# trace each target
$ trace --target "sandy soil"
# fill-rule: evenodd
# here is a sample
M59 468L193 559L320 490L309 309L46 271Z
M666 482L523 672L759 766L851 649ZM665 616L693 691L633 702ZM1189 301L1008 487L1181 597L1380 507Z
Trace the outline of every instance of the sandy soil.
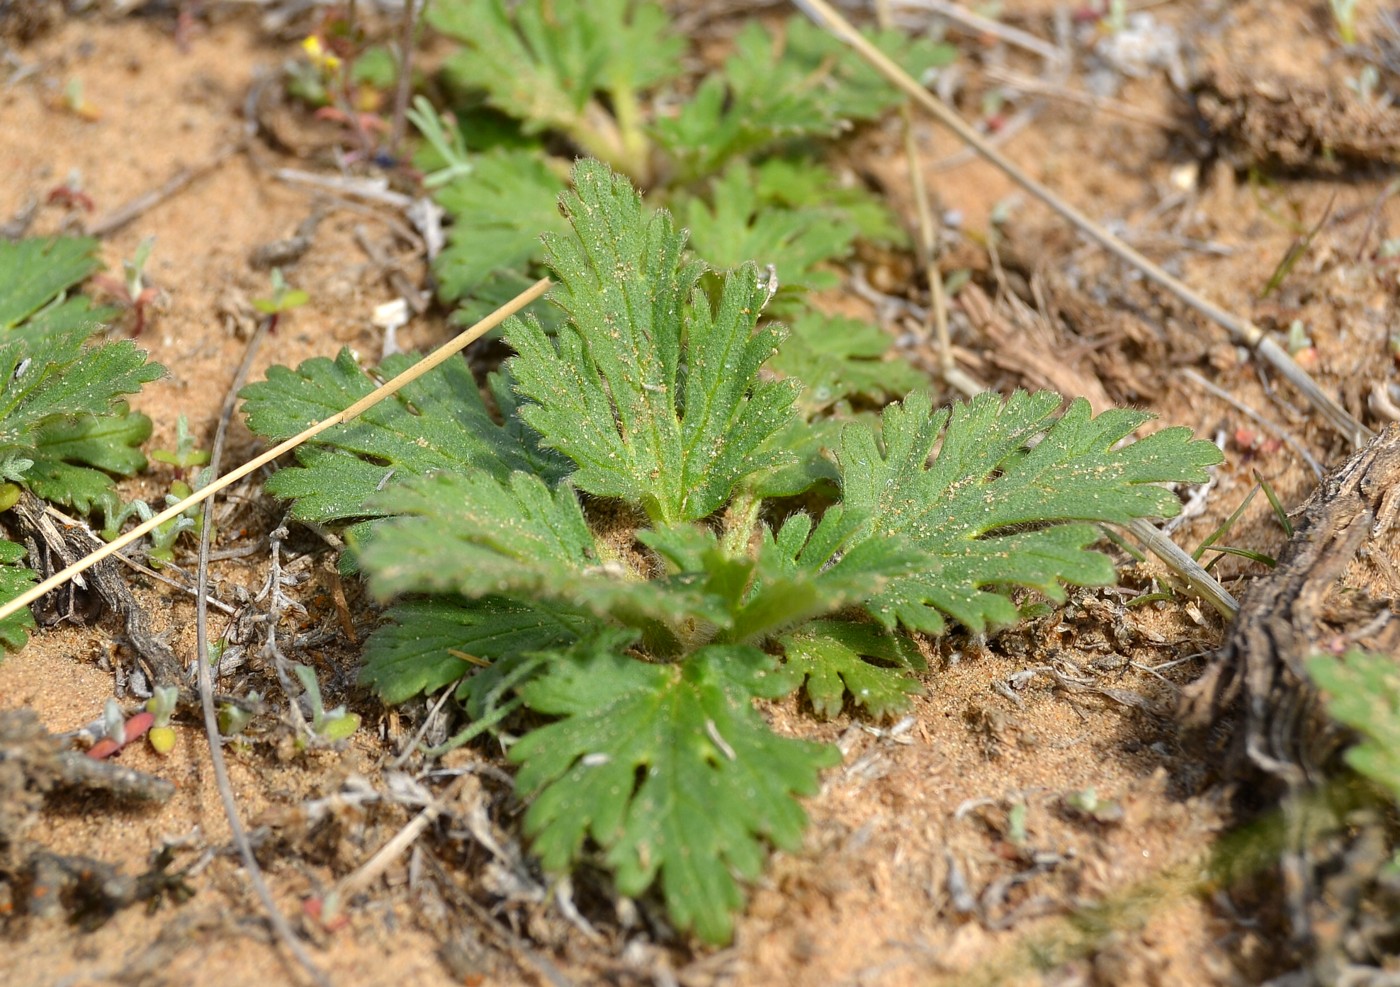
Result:
M349 906L346 926L330 933L303 917L303 903L359 864L413 815L413 805L345 800L313 819L308 804L362 784L387 791L396 754L422 710L387 711L351 687L357 651L341 630L323 541L298 532L286 550L306 564L301 629L329 628L325 642L306 654L336 703L347 699L367 723L346 751L298 754L281 734L230 752L235 792L276 895L335 984L670 983L893 985L978 982L1200 985L1256 982L1271 962L1269 942L1202 887L1209 847L1230 820L1174 719L1178 692L1220 643L1225 625L1205 607L1184 603L1128 610L1114 593L1081 593L1048 618L985 641L954 635L941 643L909 723L815 722L791 704L767 711L783 732L839 742L846 759L807 806L813 821L802 853L776 856L727 950L713 952L658 939L581 877L574 900L597 931L588 932L503 861L519 850L497 752L487 745L448 759L481 770L420 845ZM295 26L278 36L249 13L205 3L206 14L179 31L169 8L154 4L145 16L67 18L33 41L11 46L0 93L0 221L76 174L96 207L92 215L42 207L34 233L91 223L187 167L208 172L103 240L103 258L116 269L145 236L156 237L149 272L161 295L140 343L171 372L136 402L156 423L151 448L172 448L180 413L206 445L245 345L249 298L266 292L267 275L248 264L253 249L290 236L318 204L314 192L275 179L279 166L329 172L334 135L287 110L296 151L245 134L242 106L297 51ZM1288 164L1301 139L1253 117L1238 140L1208 140L1164 65L1136 77L1104 69L1119 85L1108 110L1052 94L1018 98L1003 112L1029 116L1002 147L1044 181L1222 304L1277 332L1300 320L1314 344L1312 370L1352 413L1377 426L1366 395L1396 375L1388 347L1397 286L1395 262L1377 257L1398 212L1386 189L1396 144L1372 160ZM984 164L956 162L953 138L919 122L926 176L941 206L963 217L948 268L969 268L990 307L990 319L955 310L955 340L964 368L997 389L1054 385L1137 406L1224 443L1228 457L1200 514L1175 532L1178 543L1193 547L1243 500L1257 470L1292 507L1317 483L1302 457L1184 375L1193 369L1276 424L1326 467L1352 450L1228 338L1081 241ZM139 874L159 847L171 846L193 895L182 903L123 910L92 931L56 919L5 919L5 963L11 984L201 983L213 987L296 981L299 975L274 946L229 840L200 731L184 723L176 753L167 760L134 746L123 762L176 782L176 798L145 812L105 801L51 800L28 836L52 852L86 854ZM1182 81L1207 79L1218 103L1260 108L1254 84L1304 96L1345 97L1361 63L1333 42L1323 4L1156 4L1149 13L1178 39ZM389 211L329 202L311 248L288 273L312 297L261 350L252 374L348 346L375 357L384 343L369 313L397 293L358 235L422 285L426 269ZM0 664L0 707L30 707L57 733L97 719L123 655L115 625L49 628ZM260 585L279 508L251 486L223 528L227 546L257 544L261 551L217 565L215 594ZM909 216L909 181L897 120L862 133L842 154ZM975 117L993 65L1039 75L1037 60L982 34L952 33L965 52L962 109ZM137 577L136 594L180 656L194 652L191 599ZM1231 543L1275 554L1285 539L1260 496L1230 535ZM1049 38L1058 3L1027 0L1002 4L1004 21ZM1307 251L1267 299L1260 294L1292 243L1322 222ZM441 315L427 314L400 334L405 346L430 346L448 335ZM1063 87L1081 93L1100 77L1081 38ZM1218 570L1236 593L1261 571L1255 563L1228 558ZM158 500L172 478L158 466L125 492ZM88 120L64 107L63 88L77 78L97 115ZM350 585L351 616L361 637L377 618ZM243 462L258 446L238 425L228 455ZM1158 570L1129 565L1124 584L1145 588ZM1101 803L1097 814L1073 807L1091 789ZM851 294L842 307L878 317ZM923 301L908 282L889 291ZM992 213L1010 218L991 236Z

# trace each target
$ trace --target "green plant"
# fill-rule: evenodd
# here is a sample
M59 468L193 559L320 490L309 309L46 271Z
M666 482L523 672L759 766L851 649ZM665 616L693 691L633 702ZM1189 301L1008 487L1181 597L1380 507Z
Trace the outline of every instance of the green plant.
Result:
M1159 481L1201 480L1217 449L1170 428L1121 448L1118 443L1150 416L1127 410L1091 416L1086 403L1048 394L985 395L945 412L920 393L830 434L835 462L825 459L797 410L800 384L762 374L786 333L760 317L771 285L753 263L722 273L695 259L670 214L648 210L626 180L585 159L561 203L571 231L545 238L559 329L551 336L537 318L507 322L506 339L517 353L488 383L500 416L492 418L463 362L448 363L354 421L324 432L269 484L305 520L349 526L348 540L376 595L398 601L368 643L362 679L392 703L454 682L468 716L483 719L520 706L545 719L511 747L520 794L531 802L523 824L547 870L564 871L584 857L600 860L628 896L659 884L674 923L710 941L723 942L770 845L796 848L806 819L795 797L816 791L818 772L839 760L833 747L773 735L752 703L802 690L820 716L852 704L877 718L905 708L923 662L913 635L942 633L948 617L976 630L1017 620L1013 588L1064 598L1063 584L1110 584L1115 576L1092 523L1174 514L1179 502ZM374 384L347 354L280 369L244 391L250 428L272 439L292 434L324 409L340 409Z
M151 434L151 420L130 410L122 399L164 372L129 341L87 345L88 338L113 312L69 291L100 268L93 239L0 241L0 420L0 500L13 504L22 486L42 498L82 513L100 511L110 517L120 506L110 475L132 476L146 465L138 446ZM34 574L18 564L24 550L14 543L0 540L0 594L11 599L30 584ZM31 620L24 613L0 623L0 641L11 648L23 645Z
M305 305L309 300L309 295L304 290L293 288L288 284L280 268L274 267L271 272L271 292L269 296L253 299L252 304L255 309L271 320L274 326L279 316L298 307Z
M159 294L158 290L146 282L145 271L155 240L154 236L146 236L138 245L132 258L123 262L123 277L118 279L102 274L94 276L94 284L108 294L131 313L130 331L133 336L140 336L149 322L148 310Z
M349 713L343 705L326 711L315 671L308 666L295 663L291 668L305 691L305 696L312 715L311 730L316 739L328 743L346 739L360 726L359 714Z
M177 476L171 481L170 488L164 499L167 507L173 506L194 492L190 482L202 487L207 481L200 467L209 462L209 451L198 449L184 414L177 418L175 450L153 450L151 459L186 470L191 482ZM174 561L174 545L183 534L196 528L203 510L203 506L193 506L155 528L150 534L151 545L147 553L148 563L156 570ZM108 513L101 536L110 542L118 537L126 521L134 517L143 522L153 518L156 512L143 500L135 499L125 504L117 511Z
M1346 762L1358 773L1378 785L1396 802L1400 804L1400 666L1393 656L1372 653L1353 648L1342 657L1320 654L1306 660L1308 676L1327 694L1327 711L1334 719L1357 732L1360 741L1345 752Z
M152 715L152 722L147 734L147 741L158 754L167 755L174 749L176 738L175 730L170 726L170 721L178 705L179 697L178 687L173 686L156 686L151 697L146 704L146 711Z
M1339 37L1343 44L1350 45L1355 44L1358 37L1356 29L1356 11L1360 0L1329 0L1329 5Z
M436 266L442 299L459 305L457 320L472 323L536 279L544 262L538 233L565 229L554 206L576 148L609 163L671 209L692 232L691 249L711 263L726 268L751 260L773 269L780 292L768 310L769 317L795 318L807 309L810 289L835 286L831 264L850 255L858 238L901 245L906 237L887 209L860 184L842 180L818 158L824 142L895 107L900 98L871 68L802 17L764 27L752 23L739 33L724 64L694 85L683 68L686 45L660 4L638 0L559 4L544 0L440 0L428 6L428 24L464 45L443 67L460 126L446 123L421 99L412 118L428 143L416 161L452 223ZM875 40L917 75L953 60L952 47L888 31ZM818 334L840 328L813 319L797 323L794 331ZM833 380L851 384L868 379L854 367L833 372ZM838 393L831 398L880 399L879 389ZM828 363L844 360L845 352L816 339ZM852 362L869 361L863 349Z

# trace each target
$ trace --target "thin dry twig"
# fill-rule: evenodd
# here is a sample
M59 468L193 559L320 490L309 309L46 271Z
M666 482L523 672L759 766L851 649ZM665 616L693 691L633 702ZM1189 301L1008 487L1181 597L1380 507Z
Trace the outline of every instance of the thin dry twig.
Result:
M1126 527L1141 540L1146 547L1170 566L1186 582L1189 589L1212 605L1227 621L1233 619L1239 609L1238 602L1204 567L1145 519L1135 519Z
M277 938L320 987L331 987L332 982L311 957L276 904L264 879L243 826L236 801L229 780L214 702L209 656L207 593L209 558L213 525L213 512L205 509L201 526L196 586L197 679L205 729L216 782L230 830L231 838L237 847L250 881L266 912L270 926ZM269 322L263 319L250 340L243 360L227 393L212 447L208 469L211 477L217 474L228 429L236 407L237 395L251 368L252 362Z
M918 224L917 254L929 285L931 304L924 323L925 336L932 335L935 340L939 369L945 383L971 397L985 390L985 386L957 366L954 360L948 324L946 299L938 259L938 237L927 187L923 175L921 157L914 133L912 107L906 102L900 106L902 133L911 189L914 198ZM881 27L889 27L889 0L877 0L876 11Z
M415 29L418 15L427 4L404 0L400 26L398 79L396 87L390 141L391 154L399 155L406 132L406 115L412 88L412 77Z
M382 875L395 860L404 854L427 828L457 797L470 774L462 774L457 777L440 796L426 806L361 866L338 881L333 890L326 895L322 915L328 917L334 915L344 902Z
M103 547L80 559L0 607L0 621L11 615L95 564L118 552L154 529L328 429L351 420L394 394L417 378L434 369L515 313L542 296L553 283L547 278L543 278L483 319L440 347L422 360L337 414L318 422L154 516Z
M1183 376L1216 397L1226 402L1244 414L1261 427L1271 432L1296 451L1311 469L1319 480L1323 478L1324 472L1319 463L1293 435L1261 414L1239 400L1223 389L1213 384L1193 370L1187 368L1182 371Z
M1064 53L1035 35L1010 26L945 0L895 0L895 4L904 9L924 11L932 13L981 35L990 36L1038 55L1049 63L1060 64L1066 61Z
M877 71L1023 189L1030 193L1120 260L1140 270L1150 280L1170 293L1190 308L1226 329L1236 339L1249 346L1304 394L1321 416L1353 445L1361 446L1375 434L1322 390L1315 380L1294 361L1287 351L1250 321L1236 316L1217 305L1120 240L1000 153L950 108L865 39L854 27L825 0L793 0L795 5L826 30L851 47Z
M1030 95L1039 95L1087 106L1097 111L1112 114L1129 121L1173 132L1182 131L1184 127L1181 121L1168 115L1136 106L1119 100L1070 87L1063 84L1036 79L1004 68L989 66L984 70L988 77L994 81Z
M194 588L184 584L122 553L115 553L116 560L141 575L164 584L180 592L193 596L195 592ZM85 523L66 514L49 504L43 504L45 513L53 517L66 527L80 527L90 531ZM215 597L209 596L208 601L210 605L229 615L236 613L235 608ZM176 571L183 572L176 567L170 566Z

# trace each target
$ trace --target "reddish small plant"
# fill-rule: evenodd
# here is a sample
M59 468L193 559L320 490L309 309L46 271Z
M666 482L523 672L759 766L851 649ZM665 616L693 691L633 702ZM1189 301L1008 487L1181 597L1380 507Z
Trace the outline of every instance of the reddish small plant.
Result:
M159 289L145 281L144 269L154 242L154 237L147 237L140 244L131 260L123 262L124 278L119 279L106 275L96 275L92 280L94 285L127 309L132 314L131 327L132 337L141 335L149 323L151 307L159 295Z
M104 760L117 754L128 745L144 736L154 723L155 717L151 712L142 711L125 720L116 736L109 735L98 740L87 752L88 757L97 760Z
M95 206L93 199L79 188L66 182L57 186L48 192L45 198L46 205L59 205L68 210L80 209L85 212L90 213L94 212Z

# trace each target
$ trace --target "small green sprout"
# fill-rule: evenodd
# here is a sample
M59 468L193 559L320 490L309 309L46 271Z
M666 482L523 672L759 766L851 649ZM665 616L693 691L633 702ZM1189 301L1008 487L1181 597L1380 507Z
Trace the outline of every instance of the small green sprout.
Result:
M157 569L174 561L174 544L182 534L195 528L201 515L202 505L196 505L159 526L150 533L151 546L147 553L149 565ZM112 541L119 535L122 527L129 518L136 517L143 523L151 519L155 513L145 501L138 499L129 502L108 516L106 525L100 533L105 540ZM175 505L193 493L193 488L182 480L174 480L165 499L167 507Z
M332 743L348 738L359 727L361 720L359 714L349 713L343 704L327 712L324 707L322 697L314 670L307 666L296 663L293 667L294 673L303 686L312 714L312 731L319 740Z
M253 299L251 303L256 310L274 319L284 313L309 302L309 295L303 290L293 288L288 285L280 268L274 267L271 272L272 294L268 297Z
M63 107L76 116L87 122L95 122L101 118L101 110L86 98L82 81L76 77L69 80L63 91Z
M102 274L96 275L92 282L132 312L131 335L140 336L149 322L148 310L159 294L157 288L147 283L145 272L155 241L155 236L146 236L139 245L131 259L122 261L123 278L119 280Z
M1358 39L1356 27L1356 12L1360 0L1328 0L1333 19L1340 39L1344 45L1354 45Z
M25 474L34 464L34 460L10 452L0 463L0 491L0 512L8 510L18 502L21 494L20 483L25 479Z
M473 169L462 134L455 122L440 116L428 100L420 95L415 97L412 108L407 111L407 117L420 132L443 163L442 167L427 174L423 179L423 186L428 189L435 189L450 183L457 178L469 175Z
M1018 801L1008 809L1007 831L1006 838L1008 842L1017 847L1023 847L1028 844L1029 838L1027 825L1028 807L1026 803Z
M1293 320L1289 326L1287 334L1286 347L1290 355L1296 355L1303 350L1312 348L1314 344L1307 332L1307 326L1300 320Z
M217 714L218 727L221 735L230 738L240 736L247 728L255 715L252 711L232 702L224 702L219 706ZM256 691L248 693L247 701L251 705L256 705L263 697ZM211 661L216 664L218 659L213 656L213 648L211 648Z
M1071 792L1064 797L1064 802L1067 808L1080 815L1101 824L1109 825L1121 822L1125 816L1122 805L1115 800L1101 799L1093 786L1080 791Z
M1372 104L1375 100L1381 82L1379 70L1373 65L1367 64L1361 68L1357 76L1345 79L1347 87L1355 93L1362 104Z
M152 697L146 702L146 710L153 715L153 721L147 735L148 742L158 754L167 755L173 750L177 736L170 724L170 720L177 706L179 693L176 686L157 686Z
M195 445L195 440L189 429L186 416L182 414L177 418L176 431L176 447L175 451L163 450L155 450L150 455L151 459L183 469L207 465L210 460L210 451L198 449Z

